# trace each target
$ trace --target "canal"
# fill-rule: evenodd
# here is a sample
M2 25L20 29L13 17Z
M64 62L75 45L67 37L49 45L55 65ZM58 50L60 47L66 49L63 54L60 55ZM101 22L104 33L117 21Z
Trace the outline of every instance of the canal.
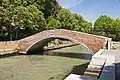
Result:
M71 73L74 73L82 75L85 70L86 69L90 59L92 55L85 49L83 49L83 47L79 45L75 45L77 46L68 47L55 50L47 51L43 53L43 55L36 54L28 55L18 55L9 57L1 58L0 59L0 80L64 80L65 77Z

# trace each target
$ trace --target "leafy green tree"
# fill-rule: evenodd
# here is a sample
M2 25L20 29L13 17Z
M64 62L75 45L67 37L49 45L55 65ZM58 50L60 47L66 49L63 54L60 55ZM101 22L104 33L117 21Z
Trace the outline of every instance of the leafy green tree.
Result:
M7 39L7 37L4 37L8 35L8 34L7 30L6 32L7 28L6 26L8 25L8 22L6 22L8 19L8 16L5 15L8 14L9 11L5 9L3 8L5 7L0 6L0 40L4 39L3 40ZM6 23L5 25L5 21Z
M61 28L70 29L74 29L72 24L73 24L74 21L75 23L74 18L74 17L71 12L67 9L62 8L59 13L59 20L61 23Z
M4 39L2 40L8 40L8 36L11 37L9 39L12 40L12 24L11 24L13 20L12 18L13 12L13 5L10 4L9 0L3 0L2 5L0 7L1 7L0 10L0 19L1 17L0 24L1 28L2 26L1 33L2 34L4 35L0 36Z
M20 30L21 29L27 30L25 31L26 33L25 32L26 35L24 36L27 36L35 33L40 31L44 30L46 24L43 13L37 9L38 8L33 5L30 5L26 7L20 6L16 7L15 10L15 14L17 14L13 16L14 18L14 23L19 26Z
M10 0L4 0L2 4L2 6L0 6L0 26L6 31L1 30L1 34L3 34L3 31L6 36L7 40L17 39L30 35L43 30L45 29L46 23L44 16L44 15L37 7L33 5L29 5L25 7L21 5L22 4L17 5L19 4L17 2L22 0L14 0L8 1ZM7 38L10 37L10 39ZM15 33L17 34L12 34ZM18 6L20 5L22 6Z
M77 14L73 14L67 9L65 9L60 6L59 5L56 0L1 0L0 3L0 40L14 40L22 38L36 33L40 31L51 29L56 29L61 28L73 30L85 32L90 33L90 31L91 23L88 22L83 19L83 17Z
M94 33L100 35L113 38L113 40L117 40L118 36L119 38L120 30L120 26L119 22L120 20L118 19L114 20L114 19L105 15L100 16L95 22L94 25Z
M104 35L105 36L109 33L110 33L112 28L113 28L114 20L114 19L109 17L105 15L104 15L102 16L101 16L95 21L94 26L95 31L99 33L98 34ZM106 34L104 34L104 33L105 33Z
M44 11L44 15L46 19L47 18L50 16L51 16L57 17L57 15L59 11L60 7L56 0L45 0L44 9L45 7Z
M46 4L45 0L35 0L35 1L34 5L41 11L44 13L45 7L45 2Z
M117 18L115 21L114 27L113 31L114 29L113 33L117 34L115 36L115 40L119 41L120 39L120 18Z
M61 25L60 21L52 17L49 17L48 20L47 29L57 29L61 27Z
M92 33L91 32L92 23L85 21L82 16L77 14L73 14L74 18L75 21L76 19L76 23L75 30L88 33Z
M82 23L82 27L81 31L87 33L91 33L92 23L85 21Z

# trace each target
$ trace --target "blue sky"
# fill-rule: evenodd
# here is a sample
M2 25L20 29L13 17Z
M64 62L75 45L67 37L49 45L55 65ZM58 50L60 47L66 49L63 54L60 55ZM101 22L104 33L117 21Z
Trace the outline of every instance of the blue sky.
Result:
M87 20L91 22L94 22L97 18L98 17L101 15L106 15L110 16L114 18L120 17L120 0L57 0L61 6L68 9L73 13L77 13L83 16L85 20Z

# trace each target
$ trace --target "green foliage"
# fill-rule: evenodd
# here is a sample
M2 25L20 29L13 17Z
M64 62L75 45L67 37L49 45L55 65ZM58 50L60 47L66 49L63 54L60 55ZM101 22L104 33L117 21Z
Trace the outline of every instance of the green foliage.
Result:
M2 5L1 7L0 5L0 21L1 31L1 35L0 35L3 40L6 39L4 40L9 40L8 36L9 37L13 37L10 39L14 38L12 39L19 39L23 37L28 36L37 32L41 31L45 29L46 22L44 16L44 15L36 6L32 5L30 5L30 4L34 4L31 2L35 2L34 1L28 2L30 3L28 6L23 6L25 1L24 0L23 1L23 5L21 1L23 0L14 0L13 2L13 0L9 1L10 0L4 0L3 4ZM4 28L5 30L5 31L1 29ZM15 32L17 34L12 34Z
M58 4L56 0L1 0L0 3L0 40L13 40L20 39L27 36L31 35L44 30L53 29L57 29L61 28L66 29L79 31L87 33L91 33L99 35L113 38L113 40L120 40L120 18L114 19L105 15L99 16L99 18L95 21L94 25L94 29L92 29L92 23L85 21L81 15L71 13L68 9L63 8Z
M118 17L116 20L112 18L105 15L100 16L95 22L94 25L94 33L98 35L107 36L105 37L110 37L114 40L120 40L120 20Z
M26 30L26 34L31 35L29 34L33 34L39 31L43 30L46 23L44 18L44 14L40 11L37 9L38 8L33 5L30 5L26 7L20 6L16 7L15 10L16 15L14 15L15 17L14 16L14 21L16 24L17 25L21 28L23 29L28 29L33 32L30 33L28 30Z
M69 29L73 29L72 23L74 22L73 16L69 10L62 8L59 13L59 19L61 23L61 28Z
M45 28L50 29L56 29L61 27L61 24L59 20L57 20L54 18L50 16L47 21L48 21L47 27Z
M20 39L22 38L36 33L47 29L57 29L62 28L67 29L80 31L90 33L91 29L91 23L88 22L83 19L83 17L77 14L73 14L67 9L63 9L65 8L60 7L56 0L3 0L1 1L0 2L0 40L13 40Z
M44 11L44 15L46 19L47 18L50 16L51 16L57 17L57 15L59 11L60 7L56 0L45 0L44 9L45 7Z
M60 8L59 16L59 20L61 23L61 28L73 30L84 32L89 33L91 28L91 23L88 22L83 19L83 17L77 14L73 14L67 9L62 8L61 10Z

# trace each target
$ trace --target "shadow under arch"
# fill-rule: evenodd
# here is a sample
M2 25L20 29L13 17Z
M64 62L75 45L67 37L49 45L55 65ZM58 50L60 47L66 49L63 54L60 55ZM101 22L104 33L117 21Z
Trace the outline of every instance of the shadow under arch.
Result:
M40 39L39 40L35 42L26 49L26 52L29 53L29 52L37 50L37 51L39 51L40 50L41 52L40 48L41 50L43 46L45 46L44 42L45 43L47 43L51 41L51 39L65 39L71 41L84 47L88 52L88 53L93 55L94 53L84 44L79 41L74 39L70 37L64 36L50 36L48 37L47 37ZM39 50L38 50L37 49L39 46Z

